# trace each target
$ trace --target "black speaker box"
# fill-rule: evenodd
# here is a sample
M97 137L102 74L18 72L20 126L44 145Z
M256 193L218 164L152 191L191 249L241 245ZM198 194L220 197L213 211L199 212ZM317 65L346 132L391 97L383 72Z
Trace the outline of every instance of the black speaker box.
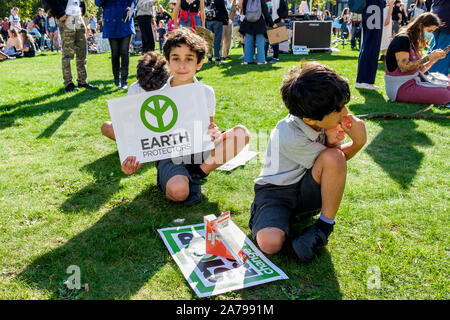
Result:
M293 29L292 46L306 46L310 50L325 50L331 48L332 30L332 21L293 21Z

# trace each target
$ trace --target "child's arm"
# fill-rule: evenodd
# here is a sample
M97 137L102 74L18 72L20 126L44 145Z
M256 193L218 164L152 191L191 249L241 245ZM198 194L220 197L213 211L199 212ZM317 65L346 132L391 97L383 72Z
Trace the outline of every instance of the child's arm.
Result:
M349 114L341 124L342 128L345 132L352 140L352 141L337 147L342 150L345 155L347 160L351 159L358 151L362 149L367 140L367 136L364 122L360 119L354 116Z
M124 161L122 164L121 168L123 173L130 175L135 173L141 168L142 164L137 161L135 156L128 156Z

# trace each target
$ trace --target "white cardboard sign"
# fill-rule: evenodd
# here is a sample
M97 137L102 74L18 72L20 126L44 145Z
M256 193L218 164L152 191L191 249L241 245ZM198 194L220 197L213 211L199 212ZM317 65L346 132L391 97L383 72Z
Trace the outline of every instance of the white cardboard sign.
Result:
M136 156L136 160L142 163L183 156L214 149L214 145L211 141L211 137L206 133L210 122L207 108L205 91L201 84L194 83L175 87L171 87L110 100L108 103L121 163L129 156Z
M205 297L245 288L277 280L288 279L288 276L268 259L263 254L238 227L234 225L236 229L240 232L245 240L242 250L248 257L245 263L241 265L234 261L218 256L206 254L205 225L203 224L192 225L157 229L171 255L191 287L199 297ZM229 223L234 224L230 219Z

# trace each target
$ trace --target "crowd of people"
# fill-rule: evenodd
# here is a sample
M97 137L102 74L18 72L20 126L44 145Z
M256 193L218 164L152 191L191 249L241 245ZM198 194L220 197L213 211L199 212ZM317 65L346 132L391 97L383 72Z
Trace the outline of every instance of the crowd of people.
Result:
M46 50L60 52L62 48L61 32L55 17L46 13L43 8L39 8L33 19L26 18L22 19L19 14L19 9L15 7L11 9L11 16L0 19L0 60L10 59L24 57L34 57L36 53L46 51ZM97 23L97 19L92 15L88 18L84 18L85 25L90 27L86 31L86 38L88 42L88 51L95 54L98 50L94 36L97 32L102 32L103 22ZM21 34L24 34L29 43L22 38Z
M162 49L166 37L175 29L186 27L204 37L205 29L212 36L208 45L207 61L218 64L230 61L229 52L232 47L242 47L242 56L243 64L262 64L278 62L280 52L278 44L269 45L267 31L285 23L293 14L285 0L170 0L168 11L156 0L133 0L115 1L95 0L96 5L103 8L103 15L99 20L94 16L84 17L84 10L79 20L77 36L68 33L68 47L63 53L63 74L66 91L78 90L72 83L70 69L70 61L75 55L80 56L77 69L81 74L81 79L85 78L84 46L89 53L97 53L95 34L101 32L103 37L109 41L111 52L111 64L115 85L123 89L128 89L129 53L137 43L136 32L138 28L141 36L141 53ZM405 35L414 23L419 25L415 30L426 39L420 43L420 49L414 48L419 57L423 57L423 50L428 50L431 58L425 73L438 72L448 77L449 56L444 49L450 44L449 20L450 10L448 1L438 0L431 1L417 0L408 9L402 0L366 0L366 7L378 6L382 15L381 24L375 28L366 25L371 13L351 12L350 8L344 8L338 17L332 16L328 10L320 11L316 8L305 9L301 4L296 14L308 13L313 20L332 21L333 34L345 40L349 40L352 49L359 49L358 69L355 87L359 89L376 90L375 79L379 61L386 63L386 80L391 81L392 53L398 50L398 36ZM0 59L20 57L33 57L38 52L45 50L61 50L64 43L64 29L67 25L61 16L47 13L40 9L32 20L21 20L18 8L12 8L10 16L0 20ZM430 10L439 18L434 29L425 33L422 19ZM84 8L84 0L64 0L67 5L73 4L77 7ZM56 6L57 1L48 1L50 7L57 8L62 16L66 8ZM77 50L73 43L74 39L81 43ZM416 38L422 36L415 33Z

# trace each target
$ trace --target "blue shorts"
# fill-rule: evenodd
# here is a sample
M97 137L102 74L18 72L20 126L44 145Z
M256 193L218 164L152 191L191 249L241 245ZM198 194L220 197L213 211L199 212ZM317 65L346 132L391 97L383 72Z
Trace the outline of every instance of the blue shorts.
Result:
M255 192L255 198L251 206L251 217L249 223L249 228L251 229L254 239L258 231L265 228L274 227L283 230L286 234L287 238L291 238L291 227L296 217L301 219L311 217L319 213L322 205L321 190L321 186L313 179L311 169L308 169L300 181L294 184L283 186L274 185L270 184L262 185L255 184L254 188Z

